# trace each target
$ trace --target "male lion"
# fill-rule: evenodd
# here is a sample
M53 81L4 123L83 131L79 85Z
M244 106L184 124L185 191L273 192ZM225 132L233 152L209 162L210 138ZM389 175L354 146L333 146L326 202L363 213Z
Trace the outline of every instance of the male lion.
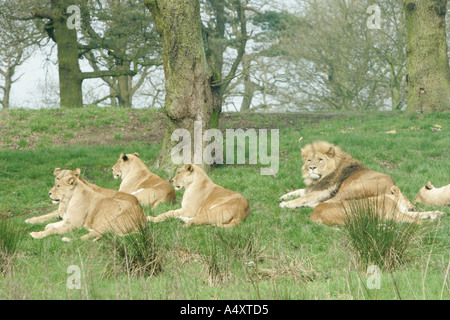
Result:
M167 181L152 173L139 157L139 153L127 154L122 153L113 168L112 167L114 179L122 179L119 191L135 195L141 205L148 205L156 208L160 202L175 202L175 191L172 185Z
M60 204L61 214L63 221L47 225L44 231L29 233L33 238L40 239L52 234L62 234L70 231L74 228L85 227L91 232L80 238L87 239L91 237L96 237L94 241L99 239L104 233L110 231L120 235L124 235L130 232L137 231L139 227L144 225L146 222L145 214L136 199L129 195L118 195L115 191L115 198L108 197L94 190L80 179L80 168L73 171L65 170L61 171L57 176L54 187L49 192L50 197L55 204Z
M154 217L148 217L149 221L160 222L170 217L182 219L188 225L192 224L199 225L210 225L227 227L231 227L237 225L248 217L250 213L250 209L248 201L241 195L231 190L222 187L214 183L208 176L199 166L192 164L187 164L179 170L173 181L176 190L185 189L180 210L172 210Z
M301 149L302 157L304 164L302 167L302 174L306 188L297 190L286 194L281 197L280 207L295 208L304 206L309 207L315 207L321 202L331 199L332 202L338 202L344 200L359 198L364 198L389 194L391 187L395 185L394 181L389 175L368 169L360 162L336 146L327 142L319 141L308 145ZM301 198L289 201L283 201L296 196Z
M438 211L424 212L414 212L415 208L411 203L401 192L397 186L391 186L389 194L382 195L375 197L370 197L362 199L346 200L338 202L322 202L317 205L312 212L311 219L316 222L327 225L344 225L353 218L353 214L363 212L370 214L376 214L382 219L390 219L402 222L412 222L421 223L420 219L430 218L433 220L439 218L443 213Z
M426 185L419 190L417 195L414 201L417 202L425 203L437 206L450 206L450 184L439 188L435 188L429 180Z

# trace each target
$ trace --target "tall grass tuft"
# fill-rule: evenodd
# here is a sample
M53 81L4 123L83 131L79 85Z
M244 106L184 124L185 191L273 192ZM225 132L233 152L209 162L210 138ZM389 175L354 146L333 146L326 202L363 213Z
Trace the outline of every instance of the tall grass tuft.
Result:
M121 273L125 273L130 277L150 277L155 275L162 271L162 248L157 245L155 234L151 229L149 224L141 225L137 232L132 233L125 236L120 236L109 234L105 236L105 247L109 256L109 260L106 264L104 274L105 276L115 275Z
M21 229L17 226L10 221L12 220L4 219L0 219L0 275L7 273L11 271L13 267L14 258L16 257L17 251L18 246L21 240Z
M415 247L420 241L423 228L419 223L403 222L394 221L394 212L386 212L390 209L385 208L382 200L381 203L367 199L352 201L348 208L344 209L345 235L361 267L366 268L371 265L375 265L384 270L391 271L413 259Z

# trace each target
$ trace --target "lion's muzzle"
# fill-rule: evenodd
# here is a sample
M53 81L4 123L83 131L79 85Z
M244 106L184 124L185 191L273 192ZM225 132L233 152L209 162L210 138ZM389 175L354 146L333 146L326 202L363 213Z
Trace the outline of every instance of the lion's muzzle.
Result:
M311 179L316 180L320 179L321 178L321 174L318 173L313 171L310 171L309 175Z

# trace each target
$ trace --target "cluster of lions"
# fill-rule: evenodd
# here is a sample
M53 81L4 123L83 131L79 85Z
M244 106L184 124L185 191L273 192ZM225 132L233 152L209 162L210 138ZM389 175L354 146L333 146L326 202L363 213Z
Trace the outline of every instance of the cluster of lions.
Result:
M186 225L210 225L228 227L235 226L247 218L250 213L249 202L240 194L215 184L199 166L191 164L185 165L172 180L177 190L185 189L182 202L182 208L166 212L155 217L145 215L142 206L150 206L155 209L161 202L168 202L175 203L175 189L169 182L152 173L140 158L138 153L130 154L122 153L112 169L114 178L122 180L118 191L102 188L85 180L80 176L81 170L78 168L73 171L56 168L54 172L55 178L54 187L48 192L53 203L58 205L58 209L51 213L25 220L26 223L41 223L56 217L62 218L60 222L47 224L43 231L29 233L33 238L40 239L52 234L64 234L76 228L84 227L91 231L81 238L86 239L93 237L97 240L106 232L112 232L119 235L123 235L139 230L147 221L158 222L170 217L178 218L184 221ZM64 237L63 242L72 240Z
M404 222L418 222L425 218L437 219L445 213L439 211L417 212L412 204L401 192L389 175L368 169L359 161L333 144L321 140L308 145L301 149L303 164L301 169L306 188L293 191L282 196L280 207L287 208L310 207L314 208L311 217L313 221L328 225L343 225L351 212L351 206L371 206L387 219L393 219ZM449 196L450 187L448 185L445 190L440 190L431 195L421 189L416 199L417 202L424 202L436 205L450 205ZM285 201L294 197L299 197L293 200ZM442 201L436 203L438 198Z
M58 217L63 221L48 224L43 231L30 233L32 237L38 239L53 234L64 234L75 228L84 227L90 231L83 239L94 237L97 241L105 232L111 232L121 235L136 231L148 222L159 222L169 218L178 218L187 224L233 227L243 221L251 214L248 200L238 193L215 184L199 166L192 164L186 164L178 171L171 184L150 171L140 158L138 153L130 154L122 153L112 169L114 178L122 180L118 191L102 188L86 181L80 175L80 169L68 170L55 169L55 184L48 194L54 203L59 205L56 211L42 216L26 219L26 223L39 223ZM313 221L327 225L343 225L352 205L360 203L372 205L383 218L406 222L419 222L425 218L437 219L445 213L439 211L417 212L412 204L403 194L389 175L368 169L360 162L336 146L327 142L319 141L308 145L301 149L303 164L301 170L306 188L293 191L281 196L280 208L314 207L311 217ZM415 200L439 206L450 205L450 185L442 188L434 188L429 182L419 192ZM185 189L180 209L168 211L155 217L145 215L141 205L156 207L162 202L175 203L175 190ZM63 238L66 242L71 239Z

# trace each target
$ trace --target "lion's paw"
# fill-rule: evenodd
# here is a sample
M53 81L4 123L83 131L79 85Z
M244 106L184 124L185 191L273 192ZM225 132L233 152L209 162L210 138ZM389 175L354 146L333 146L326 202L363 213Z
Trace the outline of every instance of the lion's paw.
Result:
M39 239L43 238L42 232L31 232L30 235L35 239Z

